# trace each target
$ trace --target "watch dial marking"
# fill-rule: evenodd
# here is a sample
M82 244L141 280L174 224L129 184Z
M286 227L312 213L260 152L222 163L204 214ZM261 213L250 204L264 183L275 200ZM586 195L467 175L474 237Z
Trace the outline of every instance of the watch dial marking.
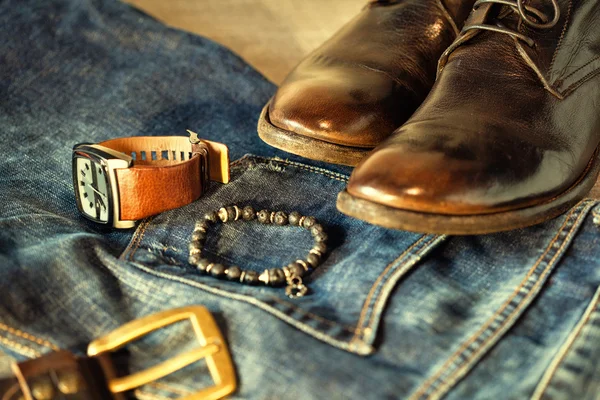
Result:
M108 222L109 210L109 187L103 167L98 163L89 159L81 157L76 160L76 168L81 174L80 186L78 186L78 195L80 199L81 211L86 215L99 222Z

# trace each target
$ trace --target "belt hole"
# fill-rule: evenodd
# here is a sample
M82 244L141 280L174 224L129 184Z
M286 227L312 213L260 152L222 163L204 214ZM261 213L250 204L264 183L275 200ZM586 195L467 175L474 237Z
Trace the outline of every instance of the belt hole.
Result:
M172 160L177 160L176 153L176 151L172 151Z
M163 150L161 156L162 159L164 160L168 160L169 158L169 152L167 150Z
M180 160L184 160L186 159L185 156L185 152L180 152L181 157Z
M131 155L132 159L135 161L137 158L137 154L136 152L132 152Z
M154 161L158 160L157 159L157 152L155 151L151 151L151 159Z
M140 154L141 160L144 160L145 162L146 158L146 151L141 151Z

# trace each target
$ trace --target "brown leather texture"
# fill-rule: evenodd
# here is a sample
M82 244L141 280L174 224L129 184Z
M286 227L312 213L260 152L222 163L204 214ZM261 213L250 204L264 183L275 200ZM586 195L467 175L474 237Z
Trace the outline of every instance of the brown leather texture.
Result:
M201 175L201 157L197 155L190 158L192 150L192 145L187 137L178 136L144 137L137 136L110 140L99 144L129 155L136 153L136 160L131 168L115 170L120 200L120 220L127 220L134 221L172 209L184 206L199 198L203 191ZM141 156L145 151L145 161Z
M0 394L2 399L9 400L17 400L25 398L43 399L96 400L110 400L114 399L107 386L106 377L97 359L86 357L77 357L67 351L55 351L34 359L15 364L13 370L15 377L0 379Z
M175 165L165 166L136 166L126 169L117 169L116 173L120 197L120 214L121 220L137 220L189 204L200 197L202 190L200 171L200 156L196 155L190 159Z
M450 215L486 214L523 208L551 201L567 193L581 181L597 162L600 136L600 7L597 1L558 0L560 17L555 27L544 29L527 26L519 14L500 4L485 4L484 23L495 26L500 22L506 27L533 40L533 47L522 40L506 34L482 30L471 30L455 43L440 64L441 72L429 96L413 116L354 170L347 189L352 196L400 209ZM532 0L524 3L553 19L553 0ZM535 20L535 15L528 13L528 18Z
M361 148L373 148L407 120L425 98L435 80L437 61L441 54L453 41L475 0L399 0L370 2L361 12L330 39L301 62L284 81L269 105L268 116L272 124L293 133L331 143Z

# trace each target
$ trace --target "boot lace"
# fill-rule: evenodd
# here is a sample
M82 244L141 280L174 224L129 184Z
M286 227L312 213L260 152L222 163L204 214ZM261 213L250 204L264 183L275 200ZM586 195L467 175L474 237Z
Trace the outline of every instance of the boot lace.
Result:
M473 7L475 10L484 4L492 3L507 6L504 10L499 13L497 20L496 25L486 24L477 24L467 25L463 28L463 32L471 30L486 30L506 34L521 40L526 43L531 47L535 46L534 40L527 36L515 30L506 27L501 21L509 15L515 13L519 16L522 22L530 27L538 29L549 29L553 27L558 23L560 16L560 8L557 0L544 0L550 1L554 9L554 16L551 21L548 16L538 9L532 6L524 5L524 0L477 0Z

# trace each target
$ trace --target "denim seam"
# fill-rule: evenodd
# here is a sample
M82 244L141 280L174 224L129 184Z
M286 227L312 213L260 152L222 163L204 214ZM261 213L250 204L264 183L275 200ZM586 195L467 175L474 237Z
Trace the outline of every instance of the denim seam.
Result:
M303 332L335 347L362 355L367 355L373 353L373 348L369 345L356 348L350 346L348 342L338 339L315 328L309 326L288 315L288 314L252 296L233 292L213 287L209 285L166 273L156 271L139 263L133 262L132 264L137 268L152 275L198 288L215 295L247 303L255 306L269 313ZM306 312L298 307L299 312L305 313ZM287 306L292 304L285 303ZM334 322L338 327L338 324Z
M273 162L277 163L291 166L328 177L332 179L344 182L348 181L349 177L346 175L330 171L326 169L312 166L297 162L276 158L263 157L254 155L246 155L241 158L233 162L230 166L232 167L236 167L243 162L247 160L257 160L265 164L269 162Z
M366 340L368 335L373 335L374 333L373 327L381 316L383 309L389 298L391 292L396 286L399 280L404 276L420 261L424 254L427 254L431 248L436 246L440 243L445 240L447 236L443 235L435 235L431 240L424 244L421 248L416 251L412 252L407 260L396 268L391 271L390 275L378 289L379 293L373 305L368 326L364 328L362 334L362 340Z
M55 351L61 350L57 346L50 342L44 339L35 336L17 329L11 327L0 322L0 329L14 335L30 341L49 348Z
M28 346L9 339L3 336L0 336L0 342L9 348L18 353L29 358L41 356L41 353L34 349Z
M371 288L366 298L356 327L354 340L364 329L363 327L368 327L372 319L372 315L369 315L367 323L365 325L365 319L372 308L370 307L372 299L381 286L385 285L385 282L381 284L385 276L392 269L395 264L399 262L412 252L412 250L424 242L428 235L423 235L414 243L387 266L378 277ZM425 246L429 245L435 238L435 236L427 242ZM376 295L378 300L380 292Z
M556 373L560 368L564 360L568 355L577 339L579 338L582 332L586 327L592 316L599 310L600 300L600 288L599 286L592 300L584 312L584 314L559 351L557 355L552 361L549 367L544 374L533 395L532 396L532 400L537 400L541 398L552 383Z
M141 221L141 222L135 231L127 246L118 259L127 260L132 260L135 253L139 247L144 236L146 230L153 218L154 217L149 217Z
M377 306L380 302L382 293L386 293L382 290L387 284L391 278L387 278L384 283L377 288L377 290L381 289L377 295L377 297L373 303L371 310L378 308ZM436 235L423 245L422 248L428 248L431 244L439 239L439 236ZM367 326L370 326L372 324L375 313L371 313ZM417 256L421 249L417 249L415 252L411 251L410 254L406 254L409 256ZM399 267L403 266L407 266L409 260L406 262L399 266ZM390 270L392 271L391 275L394 276L394 270ZM415 263L413 263L409 266L413 267ZM403 274L408 271L402 270Z
M441 366L435 374L424 382L411 397L411 399L430 398L439 398L445 394L449 388L466 374L469 367L488 349L495 343L495 339L509 328L507 324L515 321L519 317L518 313L530 303L529 298L538 293L547 276L566 246L570 243L574 233L582 220L593 204L588 201L581 201L578 206L571 211L560 228L543 253L511 295L495 313L481 327L474 335L460 346L458 350ZM542 264L546 264L545 268L537 273L537 277L532 278ZM514 309L506 315L504 315L509 307ZM549 261L543 263L548 257L553 254ZM562 244L558 245L558 239L562 239ZM550 251L555 247L554 253ZM521 297L518 301L514 300Z
M287 302L275 297L269 297L269 301L270 300L277 302L287 307L292 308L297 311L308 317L330 325L333 327L340 328L349 333L355 333L356 328L352 326L346 326L309 312L299 307L294 304ZM171 260L168 260L161 256L161 260L167 265L169 265L183 268L184 265L177 263L172 263ZM212 285L204 283L199 283L201 284L214 289L231 293L231 292L225 289L220 289L212 286ZM135 261L131 261L135 266L144 264L139 263ZM159 256L161 255L154 252L152 253L156 255ZM147 283L144 281L140 280L140 283ZM130 286L135 287L135 284ZM263 301L264 304L269 304ZM152 249L147 249L149 250L152 252ZM123 279L122 275L120 278Z
M373 350L371 345L364 343L364 338L359 341L358 335L369 329L372 334L372 326L362 329L359 322L356 327L345 326L337 322L328 320L322 317L309 312L293 304L274 297L268 299L295 310L304 316L327 324L333 327L340 328L350 333L354 333L353 338L349 341L340 340L307 325L290 316L286 313L270 305L266 302L249 295L232 292L228 290L217 288L207 284L190 280L185 278L175 277L167 274L156 272L142 264L133 261L134 266L154 275L193 286L217 295L249 303L258 307L270 313L302 331L320 339L336 347L363 355L370 354ZM388 270L401 259L407 256L420 243L424 241L427 236L423 236L407 250L388 265ZM444 240L445 236L434 236L417 251L410 254L414 256L431 246L433 242ZM373 308L380 308L382 291L380 292ZM390 281L397 281L397 275L392 278L388 279L379 287L386 287ZM412 268L421 257L420 256L409 259ZM370 299L368 297L363 305L363 310L368 309ZM371 296L377 291L371 288ZM369 326L375 321L371 318L369 322ZM400 267L408 265L403 262ZM373 287L378 286L377 281Z
M271 299L287 307L291 307L300 312L304 315L314 319L318 321L323 322L332 326L341 328L346 331L350 333L354 333L356 328L345 325L340 324L334 321L332 321L307 311L291 303L282 300L276 297L272 297Z
M152 270L141 263L135 262L133 258L139 248L146 230L150 224L151 220L147 220L138 227L128 247L123 254L130 253L127 257L135 266L154 275L197 287L214 294L253 304L279 318L300 330L336 347L359 354L365 355L373 352L373 347L365 342L364 335L372 333L375 315L371 312L367 325L363 329L364 317L368 314L372 297L378 293L372 309L381 308L381 304L387 297L382 300L382 296L386 291L379 291L387 286L390 281L397 281L398 277L394 274L388 279L382 282L386 274L392 270L397 271L393 267L401 258L412 255L411 251L423 241L426 236L424 236L389 264L370 290L369 295L362 307L363 321L359 321L356 326L347 326L311 313L293 304L272 296L265 301L252 296L214 287L212 285L183 278L176 277ZM287 160L257 156L248 154L229 164L231 168L237 167L246 161L257 161L265 165L271 162L290 166L328 177L335 180L347 182L347 176L316 167L309 166L304 164ZM353 335L349 341L337 339L333 336L299 321L268 302L273 302L294 310L306 317L328 325L334 328L339 328ZM409 263L413 266L421 257L417 257L412 263L413 258L399 266L401 271ZM435 236L422 247L428 248L438 237ZM173 265L170 261L162 259L168 265ZM359 339L360 334L364 336ZM404 271L400 276L404 275Z
M293 309L305 316L334 327L340 328L349 333L354 333L353 337L348 343L353 347L359 340L359 335L364 334L372 333L372 326L374 314L369 315L369 321L364 328L361 325L365 322L360 320L356 326L357 327L344 325L309 312L294 304L282 300L276 297L270 297L269 299L289 308ZM389 264L372 287L366 300L363 306L361 315L363 320L368 311L371 299L369 297L378 291L378 284L382 287L386 286L390 280L389 278L381 284L379 282L400 259L404 258L428 236L423 236L416 242L393 261ZM423 249L429 247L435 240L440 238L434 235L428 242L423 245ZM381 303L381 294L384 292L379 292L373 308L379 308L378 304ZM215 288L209 284L199 283L200 285L204 285L219 291L223 291L229 293L233 293L227 290ZM420 258L417 258L414 263L411 263L410 267L414 266ZM163 257L163 260L167 265L173 265L167 261ZM405 266L409 263L403 263L397 267ZM268 303L258 300L260 302L264 304L268 307ZM147 225L140 229L145 232ZM133 253L140 247L136 246ZM140 237L144 234L140 232ZM129 258L131 261L133 254ZM240 294L242 297L247 295ZM413 255L419 252L417 250ZM181 266L179 263L175 266Z

